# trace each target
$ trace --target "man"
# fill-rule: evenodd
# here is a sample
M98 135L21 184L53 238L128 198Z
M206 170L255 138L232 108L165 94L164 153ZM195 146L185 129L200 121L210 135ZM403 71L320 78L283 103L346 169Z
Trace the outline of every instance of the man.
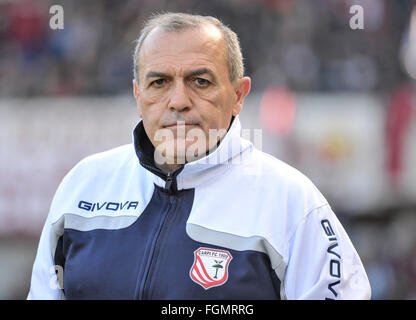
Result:
M142 32L135 49L133 90L141 120L133 132L133 144L124 146L86 158L71 170L58 188L42 233L33 271L29 299L342 299L366 299L370 297L370 287L361 261L347 235L325 199L310 181L295 169L254 148L250 142L239 137L241 128L238 117L250 88L250 78L243 76L243 63L237 35L215 18L169 13L152 17Z

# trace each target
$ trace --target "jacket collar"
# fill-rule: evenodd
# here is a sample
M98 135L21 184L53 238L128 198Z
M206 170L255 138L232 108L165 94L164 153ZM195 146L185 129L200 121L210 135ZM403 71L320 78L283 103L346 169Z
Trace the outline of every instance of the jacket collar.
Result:
M177 190L193 188L207 180L212 178L216 174L216 170L224 169L224 165L232 165L241 163L245 151L252 148L251 142L241 138L241 124L238 116L232 118L233 119L229 129L216 148L205 156L197 160L185 164L175 170L174 177L176 178L175 187ZM157 176L155 183L160 186L163 187L167 178L167 173L156 167L154 160L154 148L144 129L143 123L141 120L133 130L133 142L136 154L142 166Z

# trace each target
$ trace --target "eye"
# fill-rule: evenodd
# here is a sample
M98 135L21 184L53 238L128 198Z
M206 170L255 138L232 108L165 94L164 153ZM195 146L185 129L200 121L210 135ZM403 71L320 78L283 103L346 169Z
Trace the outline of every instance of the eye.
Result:
M199 87L204 88L210 85L212 83L208 80L203 78L195 78L194 81L197 85Z
M158 87L162 87L165 83L165 79L161 78L159 79L157 79L151 82L150 85L151 86L158 88Z

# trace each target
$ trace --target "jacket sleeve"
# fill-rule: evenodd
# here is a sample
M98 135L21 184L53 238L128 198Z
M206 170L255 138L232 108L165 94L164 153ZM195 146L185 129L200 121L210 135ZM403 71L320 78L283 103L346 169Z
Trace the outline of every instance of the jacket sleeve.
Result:
M283 283L283 293L287 299L311 299L315 300L328 299L370 299L371 290L367 276L361 261L350 239L328 204L313 210L299 223L289 241L288 260Z
M58 241L58 237L53 230L51 223L51 215L49 215L43 228L40 239L32 271L30 289L27 298L29 300L52 300L65 299L61 288L63 285L63 270L62 266L58 266L54 261L52 246Z
M64 299L63 282L63 270L64 265L62 252L62 246L57 246L62 243L61 236L63 232L63 216L59 218L59 209L62 205L63 200L67 197L63 191L66 179L68 180L69 173L63 180L59 186L52 201L49 213L45 223L41 234L35 259L32 270L30 289L28 294L27 299L36 299L49 300Z
M65 218L65 213L68 203L73 203L73 199L76 198L76 191L79 190L87 174L93 182L94 178L90 172L87 157L76 164L65 176L59 185L53 198L45 224L42 231L32 271L30 288L27 299L40 299L44 300L55 299L65 299L64 290L64 271L65 259L63 251L63 237Z

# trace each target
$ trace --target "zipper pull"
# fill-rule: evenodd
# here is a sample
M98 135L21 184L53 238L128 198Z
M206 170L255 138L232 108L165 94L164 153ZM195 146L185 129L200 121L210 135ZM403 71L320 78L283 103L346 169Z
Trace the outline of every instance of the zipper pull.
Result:
M173 178L171 172L169 172L166 179L165 189L169 190L171 189L172 181L173 183Z

